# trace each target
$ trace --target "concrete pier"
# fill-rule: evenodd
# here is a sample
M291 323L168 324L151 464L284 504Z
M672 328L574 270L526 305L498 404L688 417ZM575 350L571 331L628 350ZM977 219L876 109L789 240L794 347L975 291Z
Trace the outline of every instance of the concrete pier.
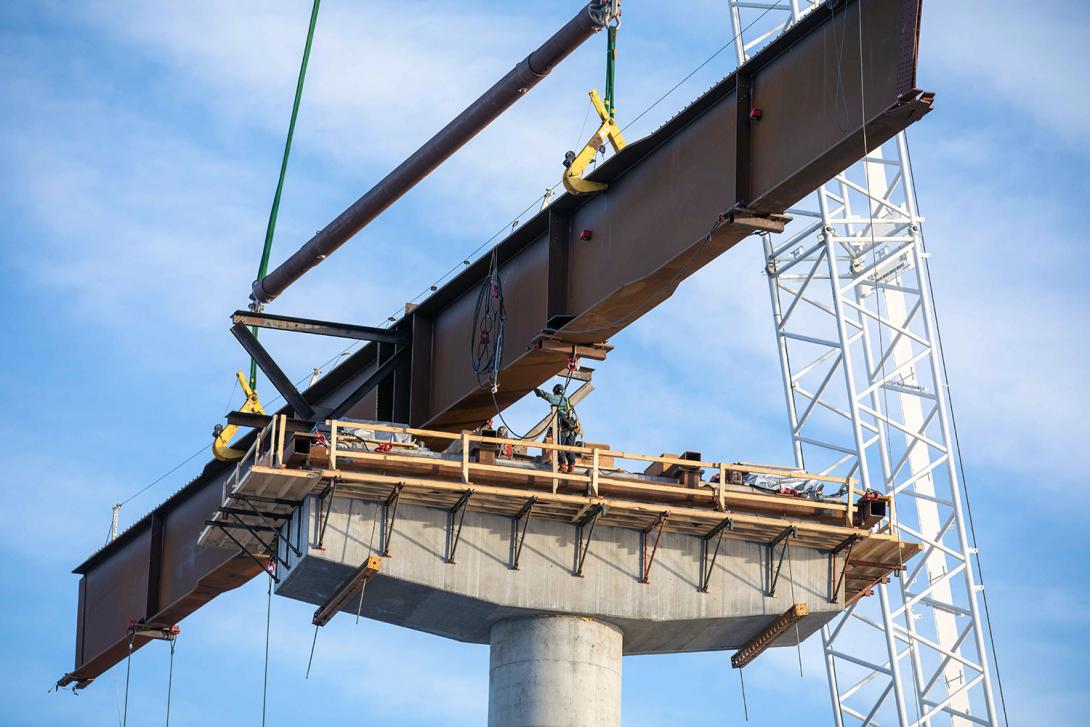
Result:
M544 615L511 618L496 622L490 629L489 727L522 727L528 725L543 727L620 727L622 630L613 625L586 617Z
M589 618L614 625L624 632L623 653L627 655L737 649L796 602L806 603L811 615L799 623L799 637L806 639L842 609L842 592L837 602L829 602L829 555L800 545L787 548L776 594L769 596L770 549L759 543L730 539L722 542L711 573L708 592L701 592L702 538L679 533L663 533L647 583L642 582L640 530L603 526L594 529L582 577L573 577L579 546L578 527L570 522L536 518L529 524L518 570L512 567L518 532L510 517L470 511L465 516L454 564L448 562L452 542L451 515L447 510L402 504L392 530L383 505L335 496L331 504L322 549L316 548L326 509L318 498L310 496L282 529L280 556L291 567L282 571L277 594L319 605L370 555L390 546L379 575L369 582L361 612L367 617L471 643L492 644L492 625L508 620L549 614ZM778 646L794 645L796 633L793 628L774 642ZM300 557L287 544L300 548Z

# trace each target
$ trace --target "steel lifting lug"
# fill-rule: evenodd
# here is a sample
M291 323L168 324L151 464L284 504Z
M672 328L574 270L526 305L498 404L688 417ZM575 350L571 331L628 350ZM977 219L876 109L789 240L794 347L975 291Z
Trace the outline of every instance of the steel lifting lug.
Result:
M242 458L244 452L231 448L230 443L238 429L237 425L230 424L225 427L220 424L216 424L213 430L214 443L212 449L214 457L221 461L236 461ZM265 414L256 391L251 388L242 371L236 372L236 378L247 399L238 411L247 413Z
M623 149L626 143L615 121L610 115L597 91L592 89L588 95L601 121L600 125L577 155L570 151L565 156L564 164L567 169L562 179L563 186L572 195L582 195L602 191L607 188L607 184L583 180L583 175L587 167L599 152L604 151L607 141L617 153Z

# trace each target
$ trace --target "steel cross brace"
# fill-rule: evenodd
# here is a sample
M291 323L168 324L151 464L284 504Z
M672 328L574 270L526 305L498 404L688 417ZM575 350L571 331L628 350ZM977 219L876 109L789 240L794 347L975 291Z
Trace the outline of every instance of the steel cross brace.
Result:
M208 521L207 524L218 527L226 536L240 548L241 553L245 554L262 568L262 570L268 573L275 583L279 584L279 579L270 567L267 561L263 562L239 542L229 531L223 524L213 521Z
M247 524L239 515L231 513L231 516L246 530L270 553L276 561L283 565L286 570L291 570L291 566L283 559L279 555L278 548L267 542L258 534L258 530L269 532L265 526L258 526ZM273 527L272 531L274 538L278 539L278 530Z
M595 504L585 516L576 525L576 567L573 573L574 577L583 577L583 568L592 538L595 525L600 517L605 513L606 507L601 504ZM589 524L589 528L584 542L584 530Z
M699 593L707 593L710 579L725 532L734 530L733 518L727 517L714 527L702 537L701 558L701 581L698 589ZM718 536L714 550L709 561L708 554L710 540Z
M511 568L513 570L518 570L521 552L525 539L529 522L531 518L536 501L536 497L530 497L512 520L512 540L513 558ZM519 532L518 522L522 521L521 534Z
M856 535L852 535L829 551L830 579L830 584L831 590L829 602L835 604L838 600L840 589L844 582L847 569L850 562L851 554L853 547L860 537ZM846 549L843 567L838 577L836 567L838 554Z
M270 517L277 519L288 519L290 515L279 513L265 513L259 510L243 495L236 494L234 497L240 500L269 527L274 527L272 522L267 518ZM294 552L297 557L302 557L302 551L288 540L284 540L285 544Z
M639 582L643 584L650 584L649 573L654 560L661 537L665 523L669 515L669 511L664 511L658 517L654 523L647 528L641 531L641 578ZM649 557L647 551L647 545L648 537L652 531L657 531L652 549Z
M383 541L382 557L390 557L389 548L393 533L396 520L397 509L403 485L398 484L394 487L393 491L384 504L382 541Z
M455 505L448 512L448 530L449 552L446 563L451 564L455 564L455 553L459 542L465 515L469 501L472 495L472 490L467 489L459 498ZM454 525L454 520L456 516L458 519L457 529Z
M241 323L235 323L230 330L242 346L262 370L273 385L293 409L297 417L309 420L315 420L317 415L288 377L254 335L249 328Z
M261 328L272 329L360 340L399 344L409 343L407 335L393 330L361 325L339 323L280 315L238 310L232 316L232 323Z
M253 502L257 502L271 504L278 504L285 505L296 508L302 505L304 501L250 494L241 495L237 493L231 496L238 498L243 498Z
M789 526L772 540L768 544L768 558L766 562L766 573L769 586L767 597L774 597L775 593L775 589L782 566L783 559L787 549L789 538L797 536L797 528L794 526ZM776 546L782 542L782 545L775 570L773 573L772 561Z

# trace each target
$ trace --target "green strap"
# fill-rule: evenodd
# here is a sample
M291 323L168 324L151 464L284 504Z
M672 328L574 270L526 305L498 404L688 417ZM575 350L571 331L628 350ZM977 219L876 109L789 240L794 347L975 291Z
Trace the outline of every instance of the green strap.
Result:
M615 114L614 83L616 52L616 43L617 27L612 25L607 28L607 53L606 76L604 99L604 104L607 112L610 118L614 118Z
M256 281L261 280L267 275L278 212L283 187L299 108L320 4L320 0L314 0L303 54L299 73L279 177L271 209ZM251 359L249 383L251 388L256 392L257 362ZM255 337L259 334L256 327L251 329Z

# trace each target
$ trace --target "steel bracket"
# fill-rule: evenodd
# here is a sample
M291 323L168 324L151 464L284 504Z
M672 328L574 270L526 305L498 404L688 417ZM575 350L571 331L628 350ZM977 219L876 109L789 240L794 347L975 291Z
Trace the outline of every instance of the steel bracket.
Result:
M594 504L587 513L576 525L576 566L572 575L576 577L583 577L583 568L592 538L595 525L606 510L605 506L601 504ZM586 532L584 538L584 529Z
M258 516L267 527L274 528L279 532L279 528L275 526L270 520L270 518L277 520L286 520L290 518L290 515L282 513L263 512L253 505L246 496L235 494L234 497L242 502L249 508L249 512L240 509L236 511L234 508L220 508L221 511L229 511L234 514L253 514ZM285 544L294 552L297 557L302 557L302 553L300 549L288 540L284 539Z
M382 557L390 557L389 547L394 530L398 505L403 485L400 484L395 486L391 494L384 503L382 542L383 546Z
M246 522L237 514L231 513L231 515L243 529L247 530L255 540L259 543L271 554L273 559L283 566L287 570L291 570L291 566L284 559L279 556L279 549L270 543L266 542L258 533L259 530L265 532L272 532L274 539L278 539L278 529L265 526L252 525Z
M325 512L320 524L318 541L316 548L319 550L324 550L324 537L337 487L337 480L333 479L329 487L320 495L320 500L326 500Z
M829 603L835 603L838 601L840 590L844 582L846 573L850 560L852 550L855 544L860 538L856 535L852 535L829 551L830 585L830 592ZM837 573L837 557L839 553L846 550L844 564L838 577Z
M791 537L797 537L797 526L789 526L767 544L768 552L768 557L766 561L766 574L769 587L766 596L770 598L774 596L784 557ZM772 562L777 545L781 545L776 567L773 572Z
M641 578L639 582L643 584L650 584L649 578L650 570L654 560L661 537L665 523L669 515L669 511L664 511L657 518L653 524L641 531L640 539L641 541ZM654 544L649 555L647 549L649 535L654 531L656 532Z
M469 501L473 493L471 489L467 489L459 498L455 505L448 511L447 515L448 523L448 556L445 562L449 564L455 564L455 554L459 542L465 515ZM453 524L457 517L457 527Z
M521 552L525 540L529 522L532 516L534 507L536 503L536 497L530 497L515 516L512 520L512 550L513 554L512 561L511 570L518 570ZM522 524L520 533L519 525L520 520Z
M698 589L699 593L707 593L710 579L724 535L726 531L733 531L734 527L733 519L728 516L702 537L701 554L701 579ZM716 538L716 544L709 560L708 554L711 538Z
M279 579L270 565L268 561L263 561L256 556L244 546L243 546L239 540L232 535L227 527L222 523L215 521L206 521L206 525L218 527L240 550L242 554L246 555L256 563L272 578L275 583L279 584Z

